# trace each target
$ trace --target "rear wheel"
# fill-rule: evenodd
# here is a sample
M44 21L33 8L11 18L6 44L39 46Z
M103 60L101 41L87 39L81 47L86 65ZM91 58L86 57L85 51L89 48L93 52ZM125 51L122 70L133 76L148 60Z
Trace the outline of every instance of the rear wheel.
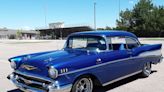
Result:
M79 78L78 81L77 79L73 86L71 92L92 92L93 88L93 82L91 78L87 77L81 77L83 78Z
M151 73L151 64L152 63L149 62L145 63L141 74L143 78L144 77L149 77L149 76Z

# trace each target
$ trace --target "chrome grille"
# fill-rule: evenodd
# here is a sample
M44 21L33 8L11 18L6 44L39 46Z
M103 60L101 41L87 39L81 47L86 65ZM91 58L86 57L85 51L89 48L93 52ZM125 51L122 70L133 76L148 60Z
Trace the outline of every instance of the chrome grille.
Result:
M48 81L36 78L26 76L19 74L15 73L15 76L17 76L16 79L18 82L26 85L32 87L43 90L47 91L48 90L47 85L48 85L51 83Z
M19 75L18 76L28 80L32 80L38 82L49 84L52 82L50 82L42 79L31 77L27 76L16 73L15 74L15 75Z

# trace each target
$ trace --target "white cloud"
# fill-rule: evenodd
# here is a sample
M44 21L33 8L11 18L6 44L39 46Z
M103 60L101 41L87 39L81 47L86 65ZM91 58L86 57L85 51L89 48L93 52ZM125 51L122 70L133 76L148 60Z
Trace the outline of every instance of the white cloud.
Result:
M129 1L130 4L134 4L134 1L132 0Z

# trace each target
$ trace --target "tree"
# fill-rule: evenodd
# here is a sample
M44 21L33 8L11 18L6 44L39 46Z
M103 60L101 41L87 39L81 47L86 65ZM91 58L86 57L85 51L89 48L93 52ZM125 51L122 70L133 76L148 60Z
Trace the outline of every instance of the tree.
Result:
M117 22L117 24L118 28L116 29L129 30L127 29L131 26L132 20L132 13L129 9L125 9L127 10L123 12L124 11L121 11L120 16L121 17L120 20L116 20Z
M112 28L108 26L106 26L105 30L112 30Z
M154 27L159 34L158 33L159 38L160 36L164 36L164 35L161 34L164 34L164 7L162 6L160 6L157 8L156 9L153 13L154 13L154 20L152 20L156 23L154 24L155 26Z
M164 28L164 7L162 6L155 6L152 2L152 0L140 0L133 8L132 10L126 9L125 11L121 11L120 16L120 20L116 20L117 24L117 29L120 29L129 31L134 33L138 35L139 36L163 36L160 34L162 34L164 30L163 26Z
M21 31L19 30L18 29L16 35L18 39L21 39Z
M103 28L97 28L97 30L106 30Z
M112 28L108 26L105 27L107 28L97 28L97 30L112 30Z

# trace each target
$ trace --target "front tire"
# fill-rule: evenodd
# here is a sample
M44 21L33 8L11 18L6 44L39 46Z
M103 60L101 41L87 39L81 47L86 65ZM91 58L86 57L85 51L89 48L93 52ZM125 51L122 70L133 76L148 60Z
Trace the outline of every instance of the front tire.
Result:
M71 92L92 92L93 90L93 82L91 78L87 77L82 77L77 80L76 81L73 86Z
M141 74L143 78L144 77L149 77L149 76L151 73L151 64L152 63L149 62L145 63Z

